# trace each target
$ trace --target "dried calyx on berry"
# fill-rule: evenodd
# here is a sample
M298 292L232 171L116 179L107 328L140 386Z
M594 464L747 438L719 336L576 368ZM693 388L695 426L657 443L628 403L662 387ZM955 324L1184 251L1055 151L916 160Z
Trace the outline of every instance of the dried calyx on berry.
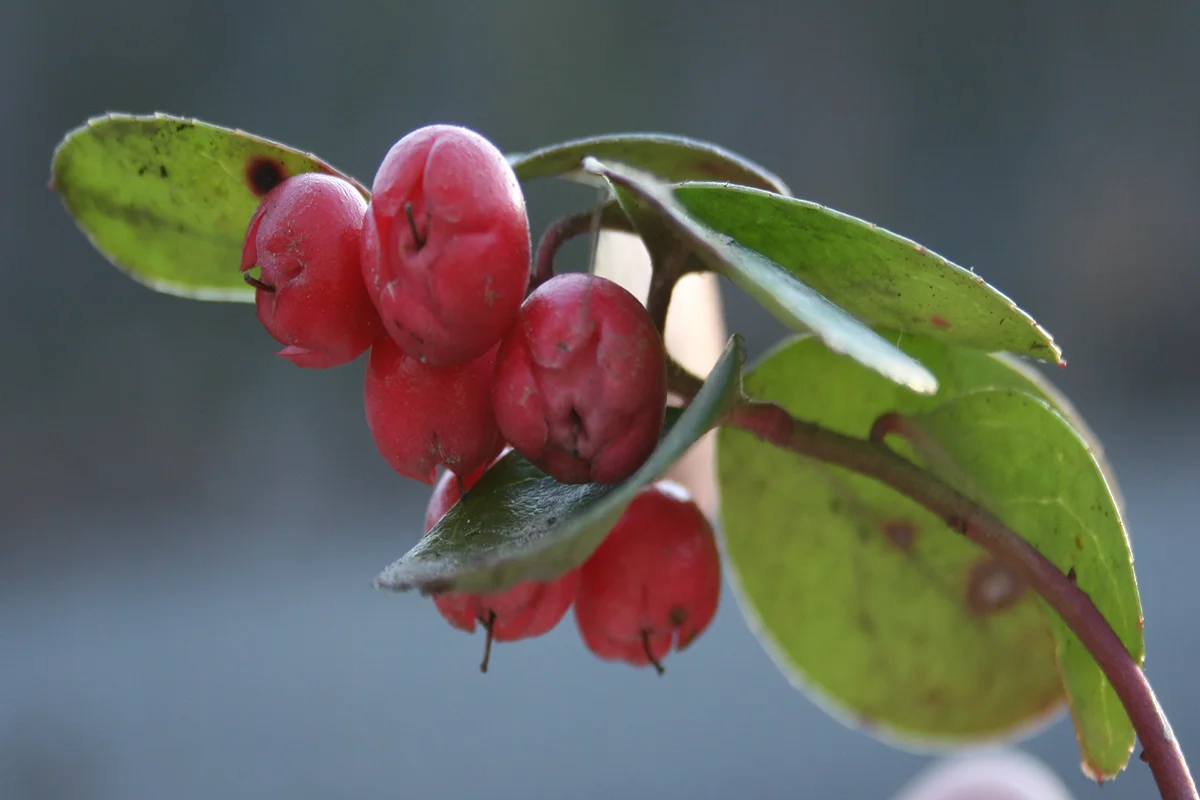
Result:
M474 131L451 125L428 125L410 133L391 146L376 174L362 238L362 270L367 289L388 333L405 352L423 362L440 367L458 365L480 357L498 342L514 321L529 284L531 245L528 218L519 182L505 157L492 143Z
M286 347L277 354L302 367L326 368L348 363L363 353L380 332L382 326L361 278L360 244L366 201L347 180L332 176L306 172L283 181L265 196L246 228L241 267L248 283L256 288L256 315L269 334ZM260 276L249 274L257 266Z
M665 350L662 338L647 310L632 294L611 280L584 274L563 274L548 281L531 293L521 308L520 316L500 346L493 387L493 407L502 436L539 468L563 483L616 483L628 477L640 467L656 447L664 422L667 393Z
M435 593L432 600L441 614L455 628L471 633L475 632L477 624L483 627L487 635L481 671L487 671L493 641L506 642L532 638L546 634L556 626L566 614L574 599L579 580L579 569L574 569L552 582L522 582L504 592L480 595L457 592ZM460 498L463 487L468 490L483 475L481 470L460 480L449 472L443 473L437 482L426 511L425 528L427 534Z
M581 569L574 611L578 628L587 647L602 660L620 660L636 666L651 665L662 675L662 661L672 649L683 650L707 629L717 612L721 582L720 558L712 526L684 488L675 482L663 481L645 488L637 495L613 529Z

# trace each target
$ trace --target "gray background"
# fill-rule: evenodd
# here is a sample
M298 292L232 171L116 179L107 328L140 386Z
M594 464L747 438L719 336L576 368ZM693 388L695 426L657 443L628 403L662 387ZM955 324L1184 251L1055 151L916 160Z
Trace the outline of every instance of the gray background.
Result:
M1071 367L1052 372L1104 438L1126 491L1145 610L1149 674L1192 760L1200 760L1196 626L1198 337L1200 164L1200 5L1185 2L744 4L645 0L468 3L50 2L7 0L0 6L0 242L0 341L5 342L0 407L0 798L430 797L887 797L927 762L842 727L789 687L751 636L728 595L712 630L664 679L590 658L569 621L541 640L498 649L493 674L477 674L480 639L452 631L422 599L373 592L368 580L414 541L427 492L394 476L374 451L361 414L361 363L319 374L283 363L247 307L198 304L154 294L120 275L91 250L46 185L50 152L64 131L105 110L175 112L249 130L313 151L369 182L387 146L410 129L435 120L472 125L510 152L584 134L659 129L714 140L774 168L798 193L906 234L978 272L1022 304L1057 336ZM1026 743L1084 797L1145 797L1154 792L1144 764L1100 790L1081 778L1071 726L1063 721ZM535 186L528 193L535 227L592 199L569 187ZM732 323L759 353L780 335L736 292L726 292Z

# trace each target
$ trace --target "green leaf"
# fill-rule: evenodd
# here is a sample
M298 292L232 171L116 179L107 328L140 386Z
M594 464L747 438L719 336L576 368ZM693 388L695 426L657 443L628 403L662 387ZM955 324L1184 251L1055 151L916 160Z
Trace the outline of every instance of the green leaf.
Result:
M915 503L874 481L842 469L784 452L739 430L723 428L717 442L726 566L744 612L780 669L848 724L862 725L875 734L909 743L972 743L1030 730L1060 710L1064 687L1055 665L1054 645L1038 602L1028 593L1011 597L1009 607L980 608L970 593L987 574L1003 576L983 552ZM1011 360L921 337L905 336L899 346L935 372L941 388L935 397L918 396L827 350L814 337L795 338L761 360L745 377L749 395L780 403L793 414L848 435L865 437L878 417L886 412L921 413L979 387L1014 388L1056 402L1025 370L1014 369Z
M322 172L351 180L365 196L370 196L364 187L317 158L264 138L194 120L163 115L139 116L112 114L93 119L66 136L53 155L51 184L82 231L101 254L135 280L161 292L202 300L254 302L254 290L246 285L239 270L245 228L261 198L254 190L251 172L256 166L265 178L276 167L284 177L306 172Z
M1049 403L1074 429L1084 441L1103 474L1119 511L1124 515L1125 503L1113 468L1097 435L1066 395L1031 364L1009 353L993 353L992 358L999 361L1025 379L1027 384L1021 388Z
M992 389L966 394L909 420L918 433L912 440L925 467L990 509L1065 573L1071 573L1116 632L1139 666L1144 658L1141 609L1130 547L1116 502L1084 439L1045 401L1014 389ZM1134 746L1135 733L1131 721L1096 661L1061 619L1047 605L1046 612L1056 644L1057 658L1088 774L1098 778L1112 778L1125 767Z
M975 274L916 243L877 226L817 204L755 189L711 183L689 183L674 188L676 200L698 221L778 263L810 287L870 324L989 351L1010 351L1060 363L1062 354L1049 334L1014 303Z
M587 183L596 183L596 178L581 168L583 160L590 156L602 159L610 159L633 166L667 181L700 180L716 180L765 189L785 195L790 192L779 178L761 166L713 144L672 135L660 134L614 134L570 141L546 147L527 153L509 155L509 161L520 180L527 181L545 177L560 177Z
M582 564L600 543L638 492L656 479L713 427L721 413L738 398L743 349L740 337L733 336L699 393L681 413L669 408L668 428L656 450L637 472L621 484L565 485L547 476L514 451L495 464L416 546L377 577L376 587L397 591L419 590L424 593L446 591L485 593L502 591L526 580L549 581Z
M584 168L607 179L625 209L637 207L635 225L651 210L663 220L681 242L711 269L722 274L755 298L779 319L794 328L814 332L832 351L849 356L891 380L919 393L931 394L937 390L937 381L925 367L845 311L812 289L786 270L758 252L746 248L692 218L674 199L670 186L627 166L605 165L594 159L586 159Z

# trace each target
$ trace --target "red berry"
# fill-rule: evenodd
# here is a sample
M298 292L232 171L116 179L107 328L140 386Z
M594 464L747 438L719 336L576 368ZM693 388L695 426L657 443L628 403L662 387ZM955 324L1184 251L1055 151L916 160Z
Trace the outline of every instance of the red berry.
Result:
M449 472L444 473L436 483L428 504L426 512L424 529L426 533L441 519L460 498L463 489L470 490L488 469L510 452L512 448L504 447L495 459L476 470L463 476L459 477Z
M362 240L362 272L368 290L389 334L407 353L434 366L458 365L479 357L498 342L514 321L530 281L530 230L524 200L518 181L503 154L485 138L467 128L434 124L408 134L393 145L376 172Z
M617 483L636 471L655 448L663 426L667 393L664 342L645 308L632 294L611 280L583 274L564 274L551 279L532 292L521 308L520 317L500 346L492 393L496 419L503 437L542 471L565 483Z
M683 650L710 625L718 606L721 578L719 553L711 524L681 485L665 480L642 490L588 561L583 565L575 605L576 622L586 645L595 655L606 660L621 660L636 666L653 665L661 673L661 661L674 646L677 651Z
M364 352L381 330L378 316L362 281L359 251L366 202L347 180L331 176L307 172L283 181L266 195L247 226L241 265L242 273L260 266L261 278L246 278L256 288L257 317L269 334L286 347L277 354L304 368L328 368L352 361Z
M454 627L470 633L475 632L477 622L483 626L488 635L482 670L486 671L492 641L513 641L540 636L552 630L562 619L573 602L579 581L579 569L574 569L554 581L546 583L522 582L504 592L480 595L452 592L433 594L433 600L441 615ZM437 482L426 511L425 528L426 534L460 498L460 483L453 474L445 472ZM465 478L462 482L468 490L481 475L482 471Z
M372 347L364 381L364 408L369 429L379 451L392 468L402 475L432 485L439 463L461 477L480 470L493 459L503 446L491 408L490 390L497 348L463 365L441 369L432 367L408 355L389 337L381 335Z

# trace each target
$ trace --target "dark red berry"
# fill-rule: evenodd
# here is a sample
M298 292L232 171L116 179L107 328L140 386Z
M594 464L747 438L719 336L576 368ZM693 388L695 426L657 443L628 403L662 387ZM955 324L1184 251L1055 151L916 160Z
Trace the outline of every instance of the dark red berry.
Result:
M308 173L289 178L267 193L249 223L245 237L241 268L243 274L257 266L262 274L257 278L247 275L247 281L256 287L257 317L269 334L286 347L277 354L304 368L328 368L352 361L364 352L381 330L378 315L362 282L359 252L366 202L348 181L327 175Z
M579 581L579 569L574 569L550 583L522 582L504 592L482 595L453 592L434 594L433 600L441 615L456 628L473 634L477 624L482 625L488 636L482 670L486 671L492 641L513 641L541 636L554 628L563 618L573 602ZM446 472L438 480L428 505L425 520L426 534L461 497L460 482L453 474ZM483 473L479 471L461 482L468 491Z
M372 347L364 381L364 405L367 423L376 446L387 462L401 475L432 485L439 464L458 475L465 476L482 469L496 456L503 444L496 425L491 405L490 390L497 348L472 361L455 367L434 368L408 355L386 335L381 335Z
M620 660L636 666L652 665L662 674L661 662L672 648L681 652L709 626L717 611L721 582L720 557L711 524L682 486L666 480L640 491L598 549L582 567L575 603L575 619L586 646L604 660Z
M491 142L469 129L446 125L431 125L412 132L393 144L376 173L362 241L362 269L367 288L389 334L407 353L434 366L458 365L479 357L497 343L514 321L530 281L530 230L524 200L518 181L503 154Z
M663 426L667 391L664 343L645 307L625 289L608 279L582 274L563 274L548 281L529 295L517 321L500 346L492 394L496 419L504 438L539 468L563 483L613 483L625 479L640 467L655 448Z

